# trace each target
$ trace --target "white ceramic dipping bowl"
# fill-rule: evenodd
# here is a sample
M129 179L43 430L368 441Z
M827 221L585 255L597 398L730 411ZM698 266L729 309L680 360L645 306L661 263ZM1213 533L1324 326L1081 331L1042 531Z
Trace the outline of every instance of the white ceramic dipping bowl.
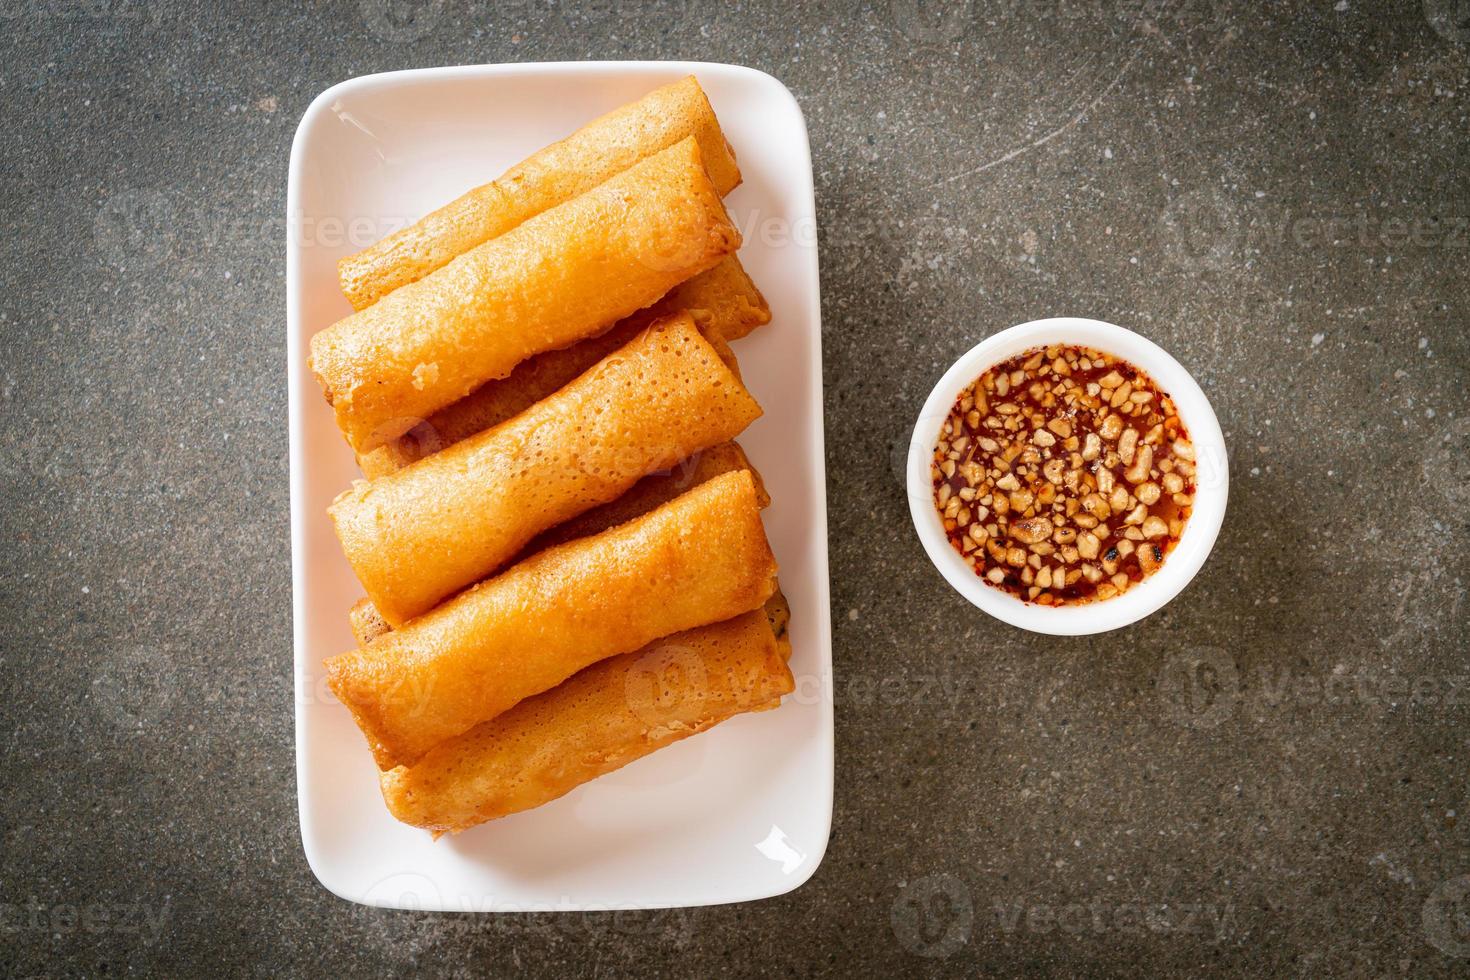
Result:
M1051 635L1082 635L1100 633L1132 624L1162 607L1187 586L1207 559L1223 522L1228 494L1228 461L1223 436L1211 405L1191 375L1169 354L1143 336L1109 323L1085 318L1059 317L1023 323L991 336L961 357L944 375L927 398L913 432L907 460L907 491L914 525L928 557L952 587L973 604L994 617L1019 628ZM1024 601L984 581L948 541L935 503L931 472L932 457L943 423L962 392L989 368L1027 350L1056 343L1096 348L1133 364L1151 376L1160 389L1172 397L1196 451L1196 494L1193 510L1180 540L1158 571L1114 598L1079 605L1043 606Z

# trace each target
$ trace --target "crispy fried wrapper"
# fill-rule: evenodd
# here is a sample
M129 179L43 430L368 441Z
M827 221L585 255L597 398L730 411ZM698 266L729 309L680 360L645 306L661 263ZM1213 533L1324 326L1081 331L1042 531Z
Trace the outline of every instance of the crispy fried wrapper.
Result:
M507 564L537 535L591 509L616 500L647 474L670 468L697 451L728 441L759 416L760 410L718 349L702 336L687 313L661 320L609 355L570 384L505 423L374 482L359 481L328 508L347 559L382 618L396 627Z
M646 159L612 179L458 256L445 266L312 336L310 363L350 447L363 454L399 436L487 382L507 377L521 361L602 333L618 321L655 302L680 283L712 267L737 250L741 241L704 169L697 142L690 138Z
M400 821L441 834L459 832L481 823L547 803L588 782L677 741L703 731L736 714L773 708L794 688L785 629L787 610L779 592L764 608L659 640L638 651L605 660L586 668L556 688L522 702L504 714L434 748L415 765L380 774L381 790L390 812Z
M553 687L591 663L637 649L660 637L731 618L762 606L775 591L776 565L761 523L759 501L752 474L739 470L713 478L643 516L590 537L580 538L539 552L406 625L326 662L329 686L362 728L382 770L414 763L437 744L501 714L523 700Z
M690 76L652 92L593 121L566 138L536 152L492 182L473 189L410 226L392 234L368 248L339 260L338 269L341 288L355 310L364 309L399 287L420 280L463 253L514 228L529 219L590 190L650 156L690 137L697 142L714 189L723 196L740 183L740 172L710 104L695 77Z

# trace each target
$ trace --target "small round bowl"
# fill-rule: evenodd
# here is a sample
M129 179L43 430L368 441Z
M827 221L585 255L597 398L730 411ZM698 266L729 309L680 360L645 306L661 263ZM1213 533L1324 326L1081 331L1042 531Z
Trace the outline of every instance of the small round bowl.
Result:
M928 556L947 581L970 602L995 618L1028 631L1054 635L1082 635L1099 633L1129 625L1159 609L1186 587L1207 559L1223 522L1228 494L1228 460L1222 432L1208 400L1190 374L1168 353L1139 334L1109 323L1085 318L1057 317L1017 325L990 337L966 353L944 374L924 404L912 436L907 463L907 489L914 526ZM987 369L1029 349L1065 343L1103 350L1144 370L1173 400L1196 451L1196 494L1193 510L1180 540L1158 571L1114 598L1076 605L1042 606L1022 600L985 582L949 543L934 501L931 466L941 427L963 390Z

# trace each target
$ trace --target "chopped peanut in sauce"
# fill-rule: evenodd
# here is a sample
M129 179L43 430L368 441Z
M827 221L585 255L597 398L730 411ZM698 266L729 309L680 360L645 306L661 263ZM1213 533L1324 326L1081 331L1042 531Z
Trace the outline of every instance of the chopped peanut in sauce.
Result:
M960 395L942 428L931 469L936 504L951 544L985 581L1024 600L1043 605L1077 604L1112 598L1155 572L1178 542L1192 510L1195 490L1195 451L1172 400L1147 374L1123 360L1090 348L1056 345L1028 351L989 369Z

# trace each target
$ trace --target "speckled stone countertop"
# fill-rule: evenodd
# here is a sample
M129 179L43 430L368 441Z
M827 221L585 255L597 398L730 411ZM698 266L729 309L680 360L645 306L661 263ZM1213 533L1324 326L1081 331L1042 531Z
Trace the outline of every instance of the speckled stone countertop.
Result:
M11 975L120 974L904 975L1448 975L1470 971L1470 667L1466 661L1470 472L1470 151L1470 10L1457 0L1247 2L1135 0L720 4L443 0L201 5L145 0L14 0L0 5L0 374L1 598L7 628L0 644L0 972ZM833 837L821 869L797 892L762 903L661 913L496 917L383 912L348 906L316 884L300 849L293 764L284 309L285 168L295 123L313 95L348 76L420 65L593 58L684 58L752 64L789 85L811 126L821 237L838 764ZM999 327L1058 313L1091 315L1139 330L1176 355L1212 398L1232 453L1232 504L1214 555L1191 587L1160 614L1117 634L1065 641L1013 631L966 605L927 563L909 525L898 462L919 403L950 361Z

